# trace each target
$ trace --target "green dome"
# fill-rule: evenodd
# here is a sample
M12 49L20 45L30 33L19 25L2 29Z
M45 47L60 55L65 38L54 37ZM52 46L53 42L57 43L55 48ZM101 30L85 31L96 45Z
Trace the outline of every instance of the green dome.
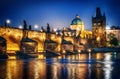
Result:
M81 25L82 24L82 20L80 19L78 15L77 14L74 20L73 18L71 25Z

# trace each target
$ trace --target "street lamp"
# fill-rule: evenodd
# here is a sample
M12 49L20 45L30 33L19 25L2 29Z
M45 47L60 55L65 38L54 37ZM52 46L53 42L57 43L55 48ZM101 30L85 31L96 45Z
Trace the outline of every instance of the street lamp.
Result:
M19 27L19 29L22 29L23 28L21 24Z
M55 28L52 30L55 32L58 30Z
M8 19L6 21L8 27L11 22L9 19Z
M38 29L38 25L36 23L34 26L35 29Z

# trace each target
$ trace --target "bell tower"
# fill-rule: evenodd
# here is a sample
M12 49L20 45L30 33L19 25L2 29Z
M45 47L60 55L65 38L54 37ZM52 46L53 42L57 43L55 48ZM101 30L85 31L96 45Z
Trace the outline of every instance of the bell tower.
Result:
M106 41L106 31L105 33L106 27L106 19L105 12L102 16L100 8L98 6L96 9L96 16L94 17L92 17L92 35L94 42L93 41L94 47L103 47L107 44L105 43Z

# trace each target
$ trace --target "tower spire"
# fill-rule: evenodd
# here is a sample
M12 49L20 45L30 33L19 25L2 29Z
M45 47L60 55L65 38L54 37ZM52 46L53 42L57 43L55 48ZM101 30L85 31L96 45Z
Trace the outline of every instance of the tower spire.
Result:
M96 10L96 17L101 17L101 12L100 7L97 7Z

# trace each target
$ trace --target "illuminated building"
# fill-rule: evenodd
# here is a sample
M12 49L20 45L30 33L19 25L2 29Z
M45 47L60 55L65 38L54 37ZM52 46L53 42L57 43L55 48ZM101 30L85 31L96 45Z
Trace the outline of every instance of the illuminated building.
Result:
M107 35L111 33L115 35L115 36L120 42L120 30L106 30Z
M97 47L104 47L106 43L105 44L106 40L106 31L105 33L106 29L106 19L105 12L102 16L100 9L101 8L97 8L96 11L96 16L94 17L92 17L92 37L94 42L94 46Z
M117 39L120 43L120 29L107 29L106 32L106 36L107 46L111 46L111 44L109 43L112 38L117 38Z
M110 38L109 37L109 34L113 34L115 38L116 37L120 42L120 29L106 29L106 38ZM110 39L108 39L108 40L109 40Z
M82 20L80 19L78 15L77 16L76 14L75 19L73 19L70 26L71 30L76 30L77 31L84 30L84 24Z

